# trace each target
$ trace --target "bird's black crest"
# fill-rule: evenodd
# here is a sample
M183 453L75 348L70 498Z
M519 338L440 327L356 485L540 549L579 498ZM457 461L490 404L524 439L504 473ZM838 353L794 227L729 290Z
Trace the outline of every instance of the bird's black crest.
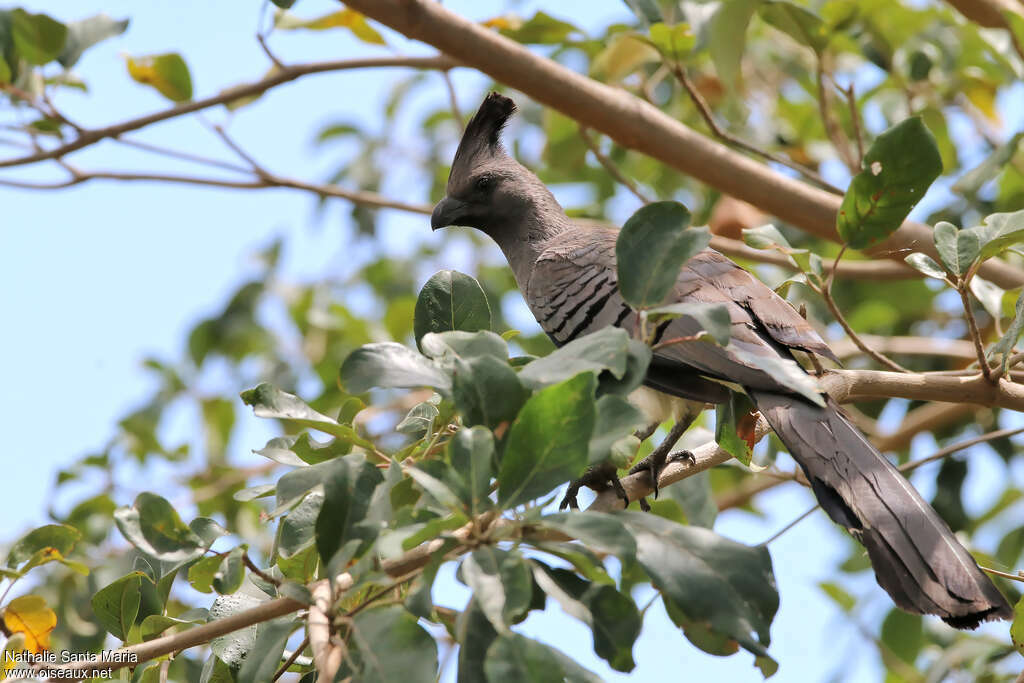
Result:
M486 97L477 112L467 126L455 156L454 165L470 160L480 153L486 151L492 153L501 148L501 133L510 118L516 111L516 106L513 100L496 92L491 92Z

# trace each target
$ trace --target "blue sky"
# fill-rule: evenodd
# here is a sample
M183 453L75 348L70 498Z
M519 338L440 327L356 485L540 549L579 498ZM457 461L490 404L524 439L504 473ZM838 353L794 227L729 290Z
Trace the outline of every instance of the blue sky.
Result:
M283 273L288 279L311 280L325 273L343 277L354 263L346 205L336 202L318 219L310 196L286 190L250 191L109 182L90 184L51 194L0 188L0 315L8 331L2 336L4 392L0 393L0 413L7 437L6 510L5 538L44 521L55 471L106 442L117 419L147 396L151 381L139 364L147 356L174 358L182 355L186 331L201 317L221 307L226 296L256 269L249 255L278 235L289 235ZM62 92L56 103L86 126L97 126L166 107L160 95L128 79L120 54L182 53L191 66L197 97L261 75L268 65L253 38L260 4L198 0L144 3L110 0L93 6L67 0L25 0L21 6L69 21L99 11L133 19L127 34L89 50L76 68L90 84L90 93ZM781 665L777 681L874 680L878 675L873 650L815 586L830 577L837 558L845 556L849 545L819 512L771 545L782 603L773 630L772 653ZM272 170L320 182L331 159L313 152L311 137L323 124L344 118L379 128L380 102L400 71L351 72L309 78L277 89L230 118L220 109L206 114L211 121L228 121L233 137ZM748 654L719 659L697 652L657 608L652 609L634 652L638 667L629 680L761 680ZM716 530L743 542L761 542L813 504L809 493L790 485L763 496L764 519L738 512L724 515ZM593 654L588 631L553 607L526 622L522 630L564 650L604 677L616 678ZM366 54L367 48L341 31L318 35L303 32L273 37L277 52L295 62ZM586 28L629 18L622 0L565 0L543 3L530 0L513 5L526 17L539 5ZM137 138L230 158L217 139L193 118L164 123L141 132ZM413 239L433 240L424 217L384 211L381 235L384 249L404 253ZM150 168L141 155L106 142L72 157L82 168ZM232 458L240 467L260 464L248 449L261 447L271 432L248 413L241 416ZM446 0L446 7L479 20L505 12L507 3L497 0ZM869 575L854 582L858 595L870 596L863 621L873 624L890 604ZM472 110L483 81L461 70L454 75L463 110ZM410 202L427 202L426 189L394 179L387 183L385 193ZM981 451L972 462L971 478L983 482L1000 472L991 456ZM444 580L437 601L461 608L465 595L452 580ZM295 9L304 16L314 16L338 7L328 0L303 0ZM32 167L2 177L54 178L53 169ZM929 495L935 472L924 468L913 480ZM401 52L429 52L388 33L389 42ZM447 97L439 79L418 101Z

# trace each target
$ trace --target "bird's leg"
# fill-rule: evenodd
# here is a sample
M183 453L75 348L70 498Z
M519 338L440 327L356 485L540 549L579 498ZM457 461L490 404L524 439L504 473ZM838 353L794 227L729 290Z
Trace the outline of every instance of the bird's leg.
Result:
M658 480L661 472L667 463L670 452L684 432L688 429L699 414L699 410L694 413L681 415L663 441L645 458L630 469L630 474L643 471L648 472L651 479L655 500L659 494ZM673 459L679 458L694 457L687 450L673 454ZM645 499L640 499L640 507L646 511L650 509Z
M588 468L580 478L570 483L558 509L563 510L567 508L578 509L577 495L580 488L586 486L600 492L610 487L614 490L617 496L624 501L624 507L628 507L629 499L618 478L616 467L610 461Z

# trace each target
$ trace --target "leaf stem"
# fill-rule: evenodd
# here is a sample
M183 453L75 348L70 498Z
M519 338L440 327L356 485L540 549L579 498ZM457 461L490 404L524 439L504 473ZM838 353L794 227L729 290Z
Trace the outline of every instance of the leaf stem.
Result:
M984 345L981 336L968 294L967 278L958 282L957 292L959 292L964 309L967 322L971 338L974 344L982 374L987 382L994 383L998 378L994 378L985 355Z

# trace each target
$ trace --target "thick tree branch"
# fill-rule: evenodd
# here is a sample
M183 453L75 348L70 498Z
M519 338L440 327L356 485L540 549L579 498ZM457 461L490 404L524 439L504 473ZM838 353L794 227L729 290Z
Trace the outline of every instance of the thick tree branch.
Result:
M115 138L126 133L166 120L192 113L240 99L259 95L277 86L306 75L363 68L398 67L447 70L459 65L447 56L439 55L430 57L387 57L328 61L287 66L270 74L261 80L227 89L213 96L180 104L164 110L101 128L83 130L74 140L47 150L41 150L25 156L0 160L0 168L24 165L59 158L108 138Z
M1002 407L1018 411L1024 411L1024 386L1003 380L995 384L989 382L979 374L963 376L929 373L902 373L868 370L831 370L818 380L822 387L839 402L857 401L884 398L897 398Z
M439 3L420 0L350 0L347 5L415 40L426 42L458 61L479 70L576 120L580 124L609 136L622 146L641 152L820 237L838 242L835 224L840 198L781 174L698 133L638 97L583 76L447 9ZM929 227L908 221L890 238L871 251L875 254L900 260L911 251L922 251L937 258ZM980 275L1008 290L1024 284L1024 272L999 260L986 261Z

